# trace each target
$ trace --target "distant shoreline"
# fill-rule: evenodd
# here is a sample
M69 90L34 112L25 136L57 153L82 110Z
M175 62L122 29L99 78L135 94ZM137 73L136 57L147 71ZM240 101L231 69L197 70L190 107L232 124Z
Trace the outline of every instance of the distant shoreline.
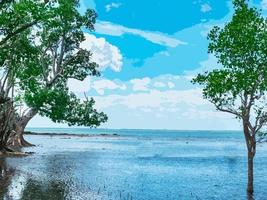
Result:
M46 127L30 127L26 128L30 132L34 132L34 130L40 129L49 130L49 129L56 130L64 129L73 130L77 129L82 130L92 130L107 131L105 130L112 131L153 131L158 132L162 131L173 132L192 132L196 131L203 132L223 132L227 131L232 132L242 132L242 129L238 130L227 129L223 130L209 129L172 129L164 128L166 129L161 128L157 129L149 128L99 128L93 129L85 127ZM31 131L32 129L33 131Z
M113 134L82 134L66 133L40 133L29 131L25 131L24 134L27 135L36 135L41 136L39 135L44 136L64 136L68 137L66 136L73 137L100 137L98 136L103 137L119 137L121 136L115 133Z

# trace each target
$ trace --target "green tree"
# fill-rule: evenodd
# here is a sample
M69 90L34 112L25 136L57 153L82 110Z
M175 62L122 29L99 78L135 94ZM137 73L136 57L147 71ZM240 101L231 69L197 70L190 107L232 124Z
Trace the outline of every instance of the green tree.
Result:
M50 13L51 6L47 6L45 2L25 0L18 1L5 0L0 2L0 77L0 141L0 151L10 151L5 145L12 130L12 122L15 115L13 101L15 83L18 77L17 73L21 67L19 66L30 56L31 52L30 43L28 38L29 28L40 21L45 19Z
M59 3L53 11L60 16L42 24L37 32L38 37L35 42L36 55L30 61L25 63L24 69L21 73L21 80L27 80L27 82L21 82L20 87L23 89L21 97L22 102L25 102L30 109L26 112L18 116L14 126L15 130L13 136L9 138L9 144L16 146L25 146L30 145L23 138L23 132L28 122L38 113L43 116L47 116L55 122L61 122L73 125L95 127L106 121L107 117L104 113L100 112L93 108L95 101L91 99L86 98L82 101L69 91L67 84L69 79L84 80L88 75L97 76L101 74L97 71L98 64L91 62L91 53L87 50L80 48L80 43L84 41L85 37L82 28L86 28L93 31L93 24L95 23L96 13L92 10L87 10L83 17L77 10L79 1L69 0L65 1L58 1ZM32 78L33 72L35 72L34 78Z
M92 31L95 22L96 14L93 10L87 10L83 16L78 12L79 0L59 0L57 1L47 1L46 4L39 4L44 10L46 17L39 19L36 23L7 40L2 45L8 48L2 48L0 57L3 61L3 80L9 80L2 83L5 102L9 102L9 107L5 103L1 111L4 111L2 123L8 128L0 132L2 136L2 146L8 145L19 146L30 145L23 138L22 134L28 122L38 113L43 116L47 116L55 122L67 123L73 125L95 127L106 121L107 117L105 114L94 109L94 100L86 97L85 100L81 100L69 91L67 83L70 78L83 81L88 75L96 76L100 75L97 64L91 61L91 53L87 50L80 48L80 43L85 39L83 31L84 27ZM28 105L28 109L21 113L20 104ZM27 12L36 12L40 14L41 11L35 9ZM32 0L21 0L20 2L37 2ZM9 6L14 9L18 4L10 4ZM6 87L10 89L6 93ZM33 21L28 19L26 21ZM1 37L6 38L7 36Z
M266 21L255 8L250 8L245 0L233 0L235 11L231 21L222 28L216 26L209 32L208 39L210 40L209 47L209 53L213 53L218 58L218 63L222 64L223 68L200 74L193 79L193 83L197 83L204 86L203 92L204 98L208 99L220 111L232 114L242 122L243 130L247 147L248 165L248 179L247 190L249 194L253 194L253 161L256 151L256 135L260 133L261 128L267 123L266 94L267 90L267 25Z

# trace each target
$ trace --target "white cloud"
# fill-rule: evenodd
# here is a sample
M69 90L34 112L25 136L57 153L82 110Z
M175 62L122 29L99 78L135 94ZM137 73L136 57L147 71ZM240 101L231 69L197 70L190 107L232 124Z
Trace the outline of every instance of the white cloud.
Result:
M159 32L155 32L145 31L137 29L129 28L119 25L113 24L109 22L104 21L100 21L95 24L95 29L97 33L105 34L110 35L116 36L120 36L124 34L132 34L137 35L146 39L154 43L170 47L176 47L179 45L185 45L186 43L179 40L175 38L165 34Z
M85 81L81 81L74 79L69 79L68 82L68 86L70 90L71 91L75 93L77 93L88 92L90 89L90 77L88 77L83 80Z
M207 4L202 4L201 7L201 12L205 13L211 11L212 9L212 8L209 4L205 3Z
M96 5L94 1L95 0L79 0L80 4L79 11L82 13L84 13L88 8L96 10Z
M116 71L120 71L122 66L122 56L118 47L114 46L107 42L105 38L97 38L93 35L86 33L85 34L85 38L86 38L84 42L82 42L81 47L90 50L92 53L92 60L98 64L99 64L101 70L103 70L109 67L113 70Z
M147 87L151 80L149 79L151 78L145 77L147 78L139 79L133 79L129 82L133 84L133 91L148 91L148 87Z
M202 98L202 89L190 89L188 90L169 90L167 91L151 90L147 93L138 93L126 95L111 95L100 97L95 97L98 103L98 107L102 109L108 107L112 105L123 105L129 108L136 109L144 108L149 109L156 109L162 111L170 110L175 111L179 107L178 105L188 106L193 108L197 106L209 105L211 104Z
M96 93L103 95L103 94L108 95L113 94L128 95L133 93L144 92L149 92L153 90L157 89L161 91L171 90L177 90L193 88L198 86L193 86L191 82L190 83L191 77L189 79L188 76L179 76L168 74L163 75L151 78L147 77L138 79L138 78L133 79L126 81L124 81L117 79L110 80L103 77L99 78L90 77L90 81L85 84L80 83L76 81L78 84L86 86L87 92L90 88L88 95L96 95ZM81 92L81 89L77 88L75 89ZM73 88L77 84L73 84ZM107 85L104 88L103 85Z
M95 96L96 106L99 110L103 111L109 115L110 120L104 127L123 128L133 128L175 129L179 129L183 130L188 129L206 130L217 129L239 129L239 124L234 119L232 115L216 111L213 105L202 97L202 90L198 88L194 89L180 90L173 90L161 91L153 89L145 92L132 93L127 95L117 95Z
M126 90L126 85L124 84L120 84L120 85L116 83L113 81L105 79L101 79L103 80L97 80L92 83L91 86L93 88L99 93L97 94L104 95L106 89L107 90L113 90L117 89Z
M187 109L189 110L185 112L181 115L189 119L210 119L214 118L221 119L225 119L229 118L229 114L216 111L212 106L210 110L206 109L207 110L200 110L195 108L191 109L193 108Z
M158 88L162 88L166 87L166 84L162 82L156 82L155 81L154 86Z
M207 71L210 71L214 69L221 68L222 66L221 64L217 63L218 60L213 54L209 54L207 60L202 61L198 64L201 66L193 70L187 71L185 71L185 75L186 74L188 79L191 79L199 73L203 73Z
M261 6L263 10L267 10L267 0L262 0L261 2Z
M188 75L184 76L185 79L189 81L190 81L197 75Z
M169 88L171 89L175 87L175 84L173 82L169 82L167 83Z
M106 8L106 12L108 12L112 9L114 8L118 8L123 4L119 3L115 3L113 2L110 4L108 4L104 7Z

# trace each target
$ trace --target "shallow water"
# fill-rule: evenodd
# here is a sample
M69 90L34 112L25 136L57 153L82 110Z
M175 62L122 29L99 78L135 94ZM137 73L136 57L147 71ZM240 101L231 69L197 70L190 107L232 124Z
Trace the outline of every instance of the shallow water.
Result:
M113 131L93 131L93 133L118 133L121 137L84 137L46 136L27 136L27 140L39 146L27 149L27 151L35 151L33 155L22 158L9 158L1 161L6 171L10 173L1 190L3 199L41 199L72 199L76 200L82 199L86 200L95 199L123 199L151 200L184 199L247 199L246 192L246 150L244 140L240 132L170 131L141 131L127 130ZM255 192L254 199L267 199L267 144L259 144L255 162Z

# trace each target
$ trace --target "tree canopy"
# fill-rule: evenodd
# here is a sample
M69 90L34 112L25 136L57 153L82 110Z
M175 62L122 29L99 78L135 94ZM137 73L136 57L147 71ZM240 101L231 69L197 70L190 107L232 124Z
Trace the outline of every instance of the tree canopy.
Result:
M222 64L223 68L200 74L193 80L194 83L198 83L204 86L203 93L205 98L212 102L218 110L231 113L240 119L251 117L255 119L254 124L249 123L250 129L255 134L267 121L266 105L267 79L267 25L266 21L255 8L249 8L245 0L234 0L235 12L231 21L222 28L215 26L210 32L208 36L210 43L208 48L210 53L214 54L218 60L218 63Z

